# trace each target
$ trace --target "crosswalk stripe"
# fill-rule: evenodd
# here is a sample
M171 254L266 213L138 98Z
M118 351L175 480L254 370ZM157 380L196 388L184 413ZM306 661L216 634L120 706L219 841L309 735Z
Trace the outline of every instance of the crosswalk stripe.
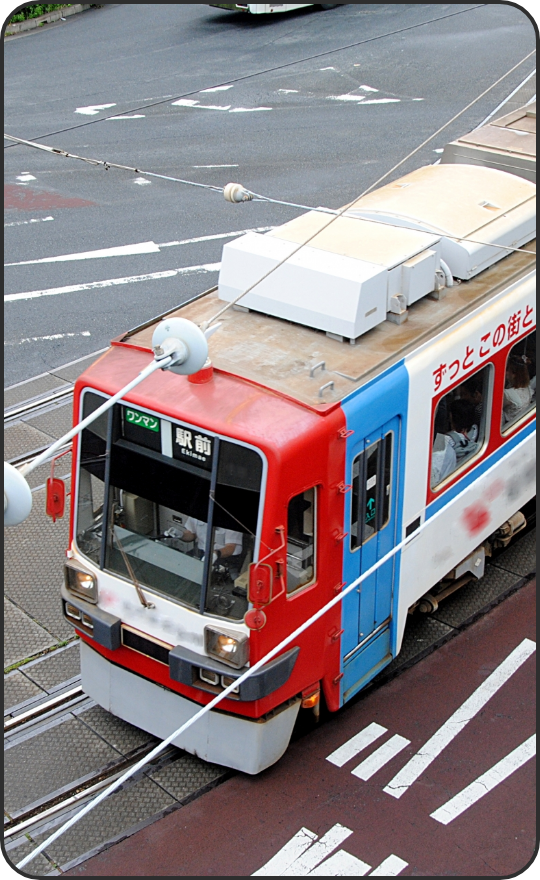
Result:
M466 726L533 653L537 646L529 639L524 639L511 653L452 715L393 778L383 790L395 798L400 798L448 745Z
M337 767L341 767L350 760L371 744L383 734L387 732L387 728L373 722L329 755L326 760L332 763Z
M375 773L389 762L394 757L410 744L411 741L399 735L395 735L389 740L383 744L352 771L353 775L365 781L369 780Z
M408 865L408 863L394 854L392 854L386 859L376 868L371 872L370 876L380 876L387 877L399 875Z
M536 754L536 736L533 735L504 758L431 814L431 817L445 826L487 794L528 761Z

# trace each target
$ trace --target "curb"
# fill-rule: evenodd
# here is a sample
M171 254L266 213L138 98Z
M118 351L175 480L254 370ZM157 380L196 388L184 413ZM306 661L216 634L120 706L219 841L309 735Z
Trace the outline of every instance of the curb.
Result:
M82 12L91 7L92 4L76 4L72 6L65 7L31 19L6 25L6 29L4 38L16 35L23 32L35 29L41 25L62 19L74 14Z

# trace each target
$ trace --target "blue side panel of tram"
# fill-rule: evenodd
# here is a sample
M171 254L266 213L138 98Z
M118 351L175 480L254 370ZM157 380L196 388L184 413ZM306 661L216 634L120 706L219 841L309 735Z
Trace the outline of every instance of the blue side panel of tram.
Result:
M391 468L388 516L382 527L359 547L351 549L350 534L344 540L343 563L343 581L349 584L370 568L399 542L402 530L402 503L405 468L405 444L409 387L409 375L404 363L400 363L342 402L347 428L353 432L347 441L346 468L346 483L352 484L353 462L380 440L391 445ZM391 660L395 638L393 622L398 593L400 554L397 553L349 594L342 602L342 660L341 701L345 702L359 690ZM353 492L346 493L344 532L350 532L352 498ZM381 469L377 475L377 480L382 480L384 475Z

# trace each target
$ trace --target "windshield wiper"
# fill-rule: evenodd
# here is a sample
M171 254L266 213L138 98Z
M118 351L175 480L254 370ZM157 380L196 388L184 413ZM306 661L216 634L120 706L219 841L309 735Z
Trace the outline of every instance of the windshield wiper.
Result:
M117 508L115 504L112 509L111 526L111 537L113 542L116 541L125 565L136 591L139 600L143 606L148 609L155 608L155 605L147 600L138 581L121 541L117 534L115 534L115 526L114 519L117 512Z

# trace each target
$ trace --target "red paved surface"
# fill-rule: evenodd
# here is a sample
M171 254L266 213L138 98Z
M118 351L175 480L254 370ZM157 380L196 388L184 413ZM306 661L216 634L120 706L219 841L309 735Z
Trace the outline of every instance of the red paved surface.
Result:
M77 197L67 197L53 191L35 190L25 185L7 184L4 187L4 208L25 211L48 210L56 208L67 208L91 206L97 203Z
M83 876L247 876L258 870L304 826L321 837L338 822L354 832L338 848L376 867L393 853L408 863L400 876L508 876L524 870L535 851L535 822L534 759L527 762L449 824L443 826L429 815L531 736L535 729L535 654L528 658L399 800L382 791L393 776L525 638L535 640L535 584L534 580L453 640L385 686L363 695L320 728L292 744L281 762L257 777L238 775L197 800L67 873ZM388 736L400 733L412 743L366 782L351 775L351 770L379 746L379 740L340 769L325 760L329 754L373 721L388 728Z

